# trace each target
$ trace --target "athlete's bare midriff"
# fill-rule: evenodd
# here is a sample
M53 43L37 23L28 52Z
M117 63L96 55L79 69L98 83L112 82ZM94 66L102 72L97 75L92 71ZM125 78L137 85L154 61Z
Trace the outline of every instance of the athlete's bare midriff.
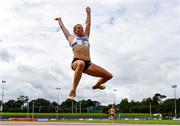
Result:
M76 58L84 60L91 60L90 57L90 48L89 47L78 45L80 46L75 47L73 50L74 58ZM72 38L71 37L69 41L70 45L73 43L74 36Z
M90 60L90 51L88 47L82 46L78 46L73 49L74 58L77 58L85 60Z

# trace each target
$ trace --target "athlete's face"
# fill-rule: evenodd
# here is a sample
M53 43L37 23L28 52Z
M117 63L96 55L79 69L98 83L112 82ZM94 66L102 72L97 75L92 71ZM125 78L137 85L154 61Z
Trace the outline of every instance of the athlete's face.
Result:
M78 24L79 25L76 25L74 33L79 36L83 36L84 35L84 31L82 25Z

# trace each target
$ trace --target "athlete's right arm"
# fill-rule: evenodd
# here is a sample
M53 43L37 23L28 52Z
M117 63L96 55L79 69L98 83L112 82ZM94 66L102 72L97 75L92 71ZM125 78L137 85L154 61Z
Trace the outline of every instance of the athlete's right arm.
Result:
M59 24L59 25L63 32L67 40L68 40L69 42L72 37L72 35L70 33L65 27L60 17L58 17L54 19L57 20Z

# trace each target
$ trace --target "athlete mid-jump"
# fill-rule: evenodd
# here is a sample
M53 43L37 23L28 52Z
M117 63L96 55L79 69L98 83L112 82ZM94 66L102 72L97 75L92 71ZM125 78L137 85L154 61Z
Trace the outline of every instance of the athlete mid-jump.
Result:
M83 73L96 77L98 77L100 78L97 82L92 88L94 89L98 89L102 90L105 89L104 83L111 79L113 77L112 74L103 68L91 62L90 53L90 47L89 38L90 34L91 18L91 8L89 7L86 8L87 16L85 30L84 30L82 25L80 24L75 25L73 31L74 31L74 35L70 34L70 33L66 28L63 23L61 19L61 17L58 17L54 20L57 20L59 24L59 25L62 30L72 49L74 56L71 66L72 70L74 70L74 74L73 85L69 95L67 99L69 100L73 100L76 95L76 90L81 78Z

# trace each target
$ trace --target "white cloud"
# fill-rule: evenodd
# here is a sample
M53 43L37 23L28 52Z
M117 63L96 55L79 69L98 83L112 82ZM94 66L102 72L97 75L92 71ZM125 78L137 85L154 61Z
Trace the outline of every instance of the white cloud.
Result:
M61 101L65 100L72 85L73 73L71 70L70 65L73 55L65 38L61 31L57 32L58 24L53 19L58 16L61 16L67 28L72 32L73 25L80 23L84 24L86 19L85 14L85 7L89 5L92 9L92 24L90 41L91 43L91 54L93 62L105 68L113 73L114 78L107 83L107 90L101 92L97 91L91 90L92 85L97 81L97 78L87 76L83 76L78 88L77 99L90 99L98 100L104 104L112 103L114 95L112 91L115 88L119 90L116 93L116 99L119 100L126 97L130 99L141 100L144 98L153 96L157 92L165 94L169 97L173 97L173 93L170 84L178 84L178 91L180 87L179 83L180 79L180 39L179 34L180 30L180 2L177 0L172 1L164 0L153 0L149 1L143 0L129 1L119 0L111 2L108 0L104 1L92 0L94 1L86 0L63 0L59 1L53 0L5 0L0 2L0 62L0 78L7 80L6 89L6 101L10 98L15 98L21 95L28 95L31 99L41 97L51 100L56 100L57 93L55 87L61 87ZM177 91L177 96L180 96L179 92Z

